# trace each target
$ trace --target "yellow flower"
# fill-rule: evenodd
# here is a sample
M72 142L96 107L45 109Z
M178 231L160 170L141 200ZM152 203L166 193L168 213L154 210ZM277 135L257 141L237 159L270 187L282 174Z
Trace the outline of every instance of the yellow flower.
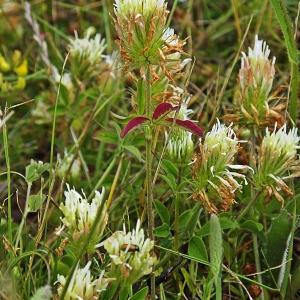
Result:
M22 55L20 51L19 50L15 50L13 53L12 57L12 61L14 66L19 66L21 63L21 57Z
M28 73L28 61L26 60L24 60L19 66L14 69L15 73L20 76L24 76L23 77L27 75Z
M23 90L26 86L26 80L22 77L18 77L18 79L14 87L16 90Z
M4 72L8 72L10 70L10 66L8 62L6 61L4 57L0 55L0 71Z

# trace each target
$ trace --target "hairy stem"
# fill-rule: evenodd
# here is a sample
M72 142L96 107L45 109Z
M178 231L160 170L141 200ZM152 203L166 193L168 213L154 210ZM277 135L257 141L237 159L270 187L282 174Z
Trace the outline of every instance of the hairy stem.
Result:
M151 126L146 128L146 181L147 189L146 187L147 193L147 207L148 227L148 231L150 239L154 241L154 223L153 204L152 181L152 130ZM146 72L146 94L145 92L146 100L146 113L149 118L151 117L151 79L150 66L148 66ZM154 300L155 298L155 277L154 272L151 276L151 299Z

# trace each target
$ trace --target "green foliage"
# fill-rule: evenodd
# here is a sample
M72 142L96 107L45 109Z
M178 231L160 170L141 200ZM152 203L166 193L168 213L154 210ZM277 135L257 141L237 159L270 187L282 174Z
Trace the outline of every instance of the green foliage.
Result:
M100 300L144 300L153 298L153 281L157 282L154 293L161 299L248 299L253 290L263 289L265 300L277 296L282 299L295 299L299 293L300 278L299 239L300 189L298 161L291 154L290 169L277 169L288 161L280 157L274 158L275 151L266 154L268 168L263 170L263 184L255 184L261 153L261 142L266 135L266 127L272 129L290 123L285 112L287 104L291 122L298 126L299 58L293 25L299 12L297 1L272 0L268 1L211 1L205 0L167 1L170 13L166 19L151 15L144 20L139 16L123 21L117 26L124 38L123 44L134 47L120 53L120 32L115 30L113 1L82 1L28 1L31 6L28 12L27 1L0 1L0 129L1 133L0 152L0 299L65 299L77 271L90 263L90 277L97 281L102 275L108 285L95 297ZM163 118L180 117L177 110L168 111L164 117L156 121L151 120L154 109L163 101L175 106L186 102L188 118L203 128L204 134L210 132L217 118L232 129L236 136L237 154L228 161L229 150L218 151L218 157L210 155L209 167L201 152L206 138L193 136L193 158L183 162L168 154L168 137L177 128ZM241 52L252 46L256 34L270 46L270 56L276 56L275 75L267 107L264 98L260 103L264 109L255 106L250 98L247 109L260 112L263 123L257 124L247 123L237 112L241 107L238 101ZM156 266L131 285L125 284L130 276L131 266L124 264L120 253L141 259L142 248L139 243L142 238L121 241L121 251L110 256L102 243L117 231L134 232L138 218L144 231L144 238L153 237L155 244L149 253ZM90 205L97 190L105 194L98 212L92 204L90 211L81 209L83 219L95 218L90 227L74 234L62 221L65 216L60 207L66 204L66 184L77 189ZM208 203L219 202L217 215L208 213L204 197L200 199L195 191L197 185L195 172L197 163L201 166L197 173L206 174L200 191L209 196ZM148 115L150 120L121 140L120 134L126 123L138 115ZM76 55L70 53L70 40L75 41L74 29L80 38L89 37L77 50ZM178 36L167 44L161 39L165 25L173 28ZM88 40L95 39L97 34L107 41L101 50L97 47L88 48ZM71 198L70 211L78 204L75 192ZM210 152L228 140L223 138L215 146L207 145ZM59 276L65 276L66 288L57 282ZM250 165L256 174L249 169L239 169L240 165ZM265 108L272 112L265 118ZM97 61L89 60L94 52ZM102 216L106 204L107 218ZM183 49L177 41L185 41Z

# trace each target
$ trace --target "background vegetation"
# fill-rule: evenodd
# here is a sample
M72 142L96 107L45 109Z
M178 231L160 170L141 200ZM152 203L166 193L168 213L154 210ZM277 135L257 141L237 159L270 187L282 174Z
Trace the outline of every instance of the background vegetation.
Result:
M57 274L67 276L74 271L79 258L81 268L91 261L91 272L97 277L110 263L108 255L102 246L90 252L88 243L82 252L85 239L72 243L66 234L56 234L62 223L62 213L59 207L65 198L66 183L85 194L88 200L92 200L95 191L105 189L105 197L108 213L108 222L98 244L125 225L128 231L134 229L139 218L147 235L145 136L141 128L120 139L120 132L136 110L135 104L139 96L137 80L140 76L139 72L124 69L117 55L113 54L118 49L113 19L113 0L92 1L30 1L30 10L25 11L25 1L0 1L0 103L1 107L0 172L0 299L30 299L40 287L51 286L54 299L58 299ZM243 187L243 192L238 192L233 206L227 211L211 217L200 202L194 199L192 165L173 160L166 152L161 160L164 143L164 131L156 130L156 147L152 147L153 153L152 173L157 177L153 190L155 253L157 260L155 269L156 293L160 299L297 299L300 285L299 250L299 179L289 183L293 190L292 194L283 196L284 204L262 193L257 195L258 201L252 203L251 184ZM300 40L298 21L300 3L294 0L278 1L273 0L229 1L188 0L184 1L167 1L172 16L171 25L181 39L186 39L185 54L193 60L178 81L178 86L191 96L188 107L193 110L189 118L196 120L205 133L211 130L217 118L228 125L232 122L240 140L251 140L250 127L245 123L239 126L232 114L236 104L241 53L253 45L256 34L267 42L271 50L271 56L276 56L276 70L271 97L276 102L289 102L290 106L284 105L282 116L275 119L280 126L286 122L297 127L298 80L296 76L299 53L296 48ZM100 33L106 40L107 47L102 54L116 59L109 63L105 59L91 71L68 54L70 42L75 30L81 38L88 32ZM110 291L117 290L114 294L102 293L98 299L146 299L151 275L146 275L133 283L128 289L109 281ZM248 164L252 153L240 151L237 156L237 164ZM194 136L194 150L199 148L199 138ZM241 215L250 201L252 210ZM60 76L71 73L71 80ZM5 63L11 65L10 70L5 71ZM45 163L38 166L31 159ZM37 295L35 299L47 299Z

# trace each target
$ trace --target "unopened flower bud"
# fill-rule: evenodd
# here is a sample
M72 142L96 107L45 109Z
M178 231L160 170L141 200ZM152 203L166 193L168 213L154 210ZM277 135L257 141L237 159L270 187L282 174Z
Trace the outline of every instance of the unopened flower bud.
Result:
M170 134L166 134L166 139L168 139L167 150L169 155L172 160L177 162L182 163L186 162L190 160L193 152L194 144L192 140L192 134L185 130L174 126L172 129ZM191 111L187 109L187 104L182 102L180 109L178 113L177 118L183 120L187 120L188 116Z
M8 72L10 70L10 66L8 62L6 61L4 57L0 55L0 71L6 73L4 72Z

